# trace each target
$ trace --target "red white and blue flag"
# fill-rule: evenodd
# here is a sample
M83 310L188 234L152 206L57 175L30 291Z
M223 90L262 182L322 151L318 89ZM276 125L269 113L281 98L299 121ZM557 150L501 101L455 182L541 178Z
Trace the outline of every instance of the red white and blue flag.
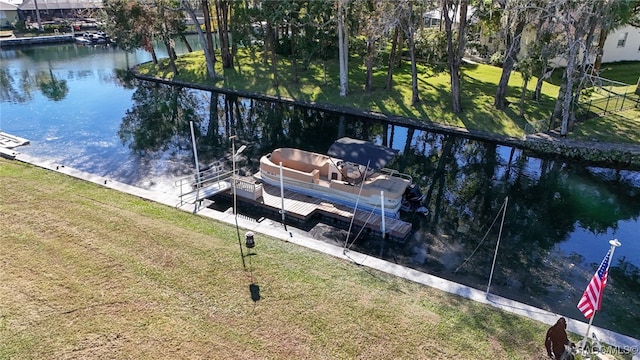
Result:
M587 319L589 319L593 316L595 311L599 311L601 307L602 297L603 291L606 286L611 253L611 249L610 249L603 260L584 292L577 306Z

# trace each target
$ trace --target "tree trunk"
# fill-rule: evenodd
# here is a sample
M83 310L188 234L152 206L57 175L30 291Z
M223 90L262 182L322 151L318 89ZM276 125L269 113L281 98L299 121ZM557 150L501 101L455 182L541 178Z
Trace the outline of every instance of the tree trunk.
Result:
M268 29L266 25L264 26L260 25L262 26L262 33L265 34L264 39L264 43L263 48L264 46L263 53L263 64L268 66L269 49L270 44L269 43L268 33Z
M208 0L202 0L201 4L204 17L205 26L206 44L207 48L211 54L215 57L215 49L212 36L211 20L210 13L210 6Z
M175 57L173 49L170 43L170 40L163 36L163 42L167 50L170 66L175 75L179 74L178 73L178 70L175 61Z
M218 34L220 42L220 46L223 68L233 68L233 58L230 50L229 37L229 2L226 0L216 0L216 14L218 22Z
M273 26L267 21L267 37L268 39L271 57L271 63L273 79L272 83L274 87L278 87L279 83L277 67L277 60L275 48L275 30Z
M413 3L409 2L408 38L409 42L410 55L411 59L412 79L412 98L411 102L413 106L416 106L420 101L419 97L416 59L415 52L415 45L413 20L412 11L412 4Z
M444 30L446 35L447 49L447 62L450 74L451 91L454 99L455 99L455 95L453 95L454 89L454 59L453 40L452 21L449 15L449 0L442 0L442 8L441 15L444 21ZM454 112L456 112L455 103L453 107Z
M561 136L566 136L568 132L569 125L571 112L572 98L573 99L572 93L574 82L574 78L575 58L577 54L576 44L570 47L569 51L568 62L567 66L565 70L566 78L566 87L562 103L561 124Z
M395 54L398 41L399 33L399 26L397 25L394 29L391 51L390 52L388 64L388 69L385 88L387 91L392 89L393 70L395 59Z
M182 34L181 33L180 38L185 45L186 49L187 47L187 52L191 53L193 50L189 42L186 38L184 34Z
M215 79L217 76L215 70L215 58L213 54L209 49L205 38L194 10L190 6L188 1L182 1L181 6L186 10L194 24L202 47L205 55L205 60L207 68L208 77L211 79Z
M154 48L152 46L149 51L152 57L152 62L156 65L158 64L158 60L157 55Z
M603 49L605 42L607 38L608 32L605 28L601 28L599 36L598 47L598 51L594 65L594 71L599 72L602 62Z
M344 17L343 0L338 0L338 32L339 54L340 80L340 96L345 97L348 92L348 31L345 24Z
M291 37L290 41L291 45L291 55L292 75L292 79L294 83L298 83L298 71L296 51L296 46L295 39L297 35L297 26L293 23L291 26Z
M542 66L541 74L540 75L537 80L533 98L538 102L540 101L541 91L544 80L550 76L551 72L549 70L548 72L546 61L545 62ZM548 76L546 75L549 74Z
M374 53L375 49L374 48L374 44L375 44L374 40L370 38L367 42L367 54L365 58L366 73L365 86L365 92L369 93L373 90L372 77L372 73Z
M403 33L405 32L399 32L398 39L395 56L394 57L396 62L395 66L399 68L401 67L402 63L402 50L404 42Z
M460 93L460 71L465 45L466 23L466 17L468 5L467 0L460 0L460 22L458 30L457 49L454 51L452 27L453 19L449 16L450 12L455 6L455 1L449 0L442 0L443 7L442 12L445 21L445 29L447 40L447 55L450 74L452 98L452 111L457 114L462 112Z
M494 102L494 106L496 109L503 110L506 106L506 94L507 92L509 79L517 58L518 53L520 52L521 36L526 23L525 19L520 19L516 26L514 34L507 34L506 54L503 66L501 77L498 85Z
M529 79L528 77L524 77L522 90L520 98L520 106L519 104L520 109L519 116L522 117L524 116L524 106L527 89L527 87Z

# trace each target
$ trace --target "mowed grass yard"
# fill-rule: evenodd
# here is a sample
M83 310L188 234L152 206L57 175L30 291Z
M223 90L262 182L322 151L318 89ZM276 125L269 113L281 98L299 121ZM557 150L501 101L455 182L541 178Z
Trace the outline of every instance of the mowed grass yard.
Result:
M178 74L174 73L165 58L157 66L148 62L137 67L137 71L142 75L208 85L217 88L243 91L305 102L357 109L393 116L399 116L474 131L478 131L503 136L519 138L529 133L546 131L559 89L558 77L562 71L558 68L552 81L543 83L540 103L530 99L538 78L532 77L528 83L523 117L519 115L519 104L523 81L521 74L515 70L511 75L507 92L510 105L503 111L494 109L493 104L502 69L498 67L484 64L465 64L462 69L461 98L463 110L462 114L454 114L451 110L450 76L442 67L418 64L418 83L420 103L411 105L411 66L406 60L402 66L394 70L393 88L388 91L384 89L387 74L386 60L380 59L376 64L373 75L374 90L368 93L364 91L365 71L362 58L352 56L349 63L349 94L345 97L339 96L339 71L337 61L329 60L324 64L319 60L312 61L306 70L299 65L298 80L294 81L290 59L282 58L278 61L278 87L274 86L271 66L262 61L263 53L247 49L239 49L234 69L223 69L219 60L216 64L216 72L219 78L215 80L207 79L203 51L198 51L180 56L177 60ZM576 140L636 144L640 142L640 107L622 112L592 119L577 124L568 137ZM602 71L603 76L632 84L636 84L640 62L604 64Z
M257 233L256 255L246 259L248 271L243 270L234 227L19 162L0 159L0 327L0 359L124 358L129 359L525 359L543 359L544 324L507 313L456 296L410 282Z

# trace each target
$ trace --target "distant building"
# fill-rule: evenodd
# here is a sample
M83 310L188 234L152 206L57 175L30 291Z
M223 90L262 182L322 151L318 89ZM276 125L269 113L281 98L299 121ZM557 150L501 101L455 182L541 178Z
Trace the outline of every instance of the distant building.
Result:
M25 0L19 7L20 10L24 19L28 21L36 21L38 12L42 21L50 21L59 18L73 18L77 17L79 13L95 10L103 8L102 0Z
M6 1L0 0L0 27L10 27L18 21L19 17L19 10L17 6Z
M639 28L628 25L627 26L617 29L608 35L603 48L603 53L602 62L607 63L623 61L640 61L640 28Z

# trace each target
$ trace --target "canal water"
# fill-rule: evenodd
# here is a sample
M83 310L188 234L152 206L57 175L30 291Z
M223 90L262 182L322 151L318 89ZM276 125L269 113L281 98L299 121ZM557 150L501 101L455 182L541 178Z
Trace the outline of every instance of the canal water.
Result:
M156 191L177 193L176 180L194 173L189 121L194 121L200 162L205 165L218 161L229 163L231 148L229 135L237 134L236 146L248 145L237 165L248 176L257 170L259 158L274 148L288 146L325 153L334 140L343 136L369 140L399 150L399 157L389 166L411 175L425 195L426 215L404 214L404 219L413 223L415 231L404 242L384 241L368 234L350 234L347 247L486 291L494 256L496 260L490 292L583 320L575 305L609 247L609 239L617 238L622 244L615 252L601 310L593 324L640 339L640 171L599 167L550 157L542 157L509 146L295 106L133 80L124 69L152 58L143 51L128 53L109 47L69 44L59 45L0 50L1 69L0 130L28 139L32 142L18 151L122 182ZM321 224L312 224L307 228L314 236L342 246L347 239L347 230ZM249 207L239 207L250 216Z

